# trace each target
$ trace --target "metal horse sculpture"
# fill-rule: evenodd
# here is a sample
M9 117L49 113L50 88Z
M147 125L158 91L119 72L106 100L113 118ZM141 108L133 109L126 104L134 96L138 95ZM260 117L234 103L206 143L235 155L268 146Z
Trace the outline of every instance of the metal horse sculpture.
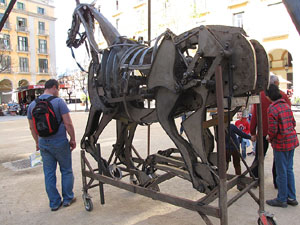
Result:
M86 4L78 4L74 12L72 26L69 31L67 43L68 47L79 47L87 38L92 59L88 71L88 88L91 104L90 112L85 132L81 142L81 148L85 150L104 165L104 174L116 178L121 178L121 171L129 172L132 183L143 187L158 190L158 183L169 178L160 178L154 171L161 170L190 181L195 189L203 193L208 193L218 185L217 166L212 159L214 146L214 138L207 126L205 126L207 107L216 107L215 76L215 71L218 65L222 66L224 95L228 97L245 96L258 92L268 85L268 59L263 47L255 40L248 40L246 35L242 28L223 26L201 26L185 32L177 36L168 29L157 38L152 48L133 40L121 36L108 20L92 5ZM136 153L140 157L133 157L133 148L132 144L137 125L151 124L158 121L167 134L177 147L158 152L143 159ZM108 161L97 155L96 143L103 130L112 119L117 120L117 137ZM94 38L95 19L99 25L108 46L106 49L99 49ZM193 112L183 123L186 139L179 134L174 119L187 112ZM145 100L151 101L155 99L155 108L144 107ZM85 32L79 35L80 24L84 26Z

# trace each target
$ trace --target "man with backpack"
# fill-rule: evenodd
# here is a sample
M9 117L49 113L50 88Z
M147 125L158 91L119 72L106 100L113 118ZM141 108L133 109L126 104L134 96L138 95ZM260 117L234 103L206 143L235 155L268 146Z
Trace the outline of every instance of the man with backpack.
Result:
M43 161L43 167L46 191L49 199L51 211L57 211L62 205L66 207L71 205L75 200L73 190L74 176L73 178L71 151L76 148L75 133L71 118L69 112L69 110L64 100L58 97L59 89L59 85L56 79L50 79L45 84L45 90L43 94L29 105L27 116L31 133L36 143L36 151L40 150ZM62 178L62 198L60 195L56 187L56 171L57 163L59 164ZM66 131L71 139L68 142Z

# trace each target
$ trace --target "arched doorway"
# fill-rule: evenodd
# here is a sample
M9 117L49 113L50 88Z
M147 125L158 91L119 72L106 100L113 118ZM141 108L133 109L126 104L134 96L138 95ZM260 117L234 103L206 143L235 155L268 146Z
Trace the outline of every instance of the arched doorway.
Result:
M27 94L25 90L27 87L28 89L29 83L26 79L23 79L19 81L18 84L18 88L19 90L17 98L18 96L18 100L19 104L27 102Z
M36 84L39 85L44 85L46 82L46 80L41 80Z
M292 56L288 50L284 49L274 49L268 53L270 66L270 72L271 72L278 76L280 84L280 89L281 89L286 92L291 91L293 88L293 66L292 64L293 60Z
M18 87L24 87L29 85L29 82L25 79L23 79L18 82Z
M0 81L0 104L6 103L6 104L12 100L12 93L13 89L12 82L8 79L2 79L4 80Z

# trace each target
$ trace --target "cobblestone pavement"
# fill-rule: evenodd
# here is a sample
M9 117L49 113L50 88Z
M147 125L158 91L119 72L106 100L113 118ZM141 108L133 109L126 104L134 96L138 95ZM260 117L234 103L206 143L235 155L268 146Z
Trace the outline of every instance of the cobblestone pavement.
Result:
M36 225L60 224L71 225L94 224L157 225L167 224L180 225L205 224L196 212L191 211L125 191L108 185L104 185L106 205L100 205L98 188L89 190L94 206L94 210L90 212L85 211L81 197L82 193L82 184L80 166L80 156L79 141L84 131L88 113L83 112L71 113L75 128L78 148L73 152L73 166L75 177L75 194L78 200L68 208L63 208L55 212L51 212L48 205L48 200L45 192L42 167L29 168L14 170L4 165L14 161L28 159L29 155L34 152L34 143L29 131L26 117L19 116L13 117L0 117L0 225L21 225L25 224ZM258 206L250 196L246 194L228 209L229 225L242 225L257 224ZM194 200L199 199L202 195L194 190L189 182L176 178L164 183L160 186L161 192L165 192ZM287 224L294 225L300 220L299 207L273 208L265 205L266 211L273 213L279 225ZM174 146L167 136L158 124L152 124L151 129L151 152L153 153L160 149L165 149ZM275 198L277 191L273 188L271 170L273 157L271 147L269 150L265 162L265 199ZM106 158L111 152L112 145L115 141L115 123L111 122L105 130L100 139L103 154ZM134 145L141 155L146 155L147 127L139 127L135 135ZM296 148L294 163L296 179L296 188L300 189L300 151ZM229 198L238 193L235 187L228 192ZM254 156L248 156L246 160L250 165ZM295 113L296 120L300 122L300 113ZM219 224L218 219L212 218L213 224ZM60 175L58 171L58 184L60 188ZM90 162L95 165L94 160L89 157ZM254 189L254 193L258 194L258 189ZM298 123L298 131L300 131L300 123ZM233 172L232 164L229 171ZM217 200L211 205L217 205ZM300 201L299 190L297 196Z

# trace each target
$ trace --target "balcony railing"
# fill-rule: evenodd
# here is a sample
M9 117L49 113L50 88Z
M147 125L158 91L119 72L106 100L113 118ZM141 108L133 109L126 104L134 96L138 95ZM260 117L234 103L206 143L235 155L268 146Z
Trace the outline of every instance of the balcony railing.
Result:
M28 73L29 72L29 68L27 67L19 67L19 73Z
M17 26L17 31L22 32L28 32L28 28L25 26Z
M12 50L10 46L11 45L6 45L0 44L0 50L9 51L11 51Z
M38 54L48 54L47 49L38 49Z
M21 52L28 52L28 46L18 46L18 51Z
M11 66L5 67L0 66L0 73L11 73L12 71Z
M48 35L48 31L46 30L40 30L39 28L38 33L38 35Z
M47 74L48 72L48 68L39 68L39 73L43 74Z

